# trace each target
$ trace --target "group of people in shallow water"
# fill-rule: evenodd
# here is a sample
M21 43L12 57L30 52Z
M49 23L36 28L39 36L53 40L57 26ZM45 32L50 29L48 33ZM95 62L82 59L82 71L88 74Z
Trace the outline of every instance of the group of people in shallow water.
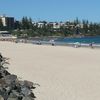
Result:
M74 45L75 48L81 47L81 43L80 42L76 42ZM93 42L92 41L89 45L90 48L94 48L93 44L95 43Z
M53 47L55 45L55 41L54 40L50 40L49 42ZM42 43L40 40L36 42L36 44L41 45Z
M79 42L75 42L75 44L74 42L72 46L76 48L84 46L92 48L94 48L94 42L89 43L88 45L84 45ZM51 41L50 39L48 43L52 45L53 46L57 45L56 44L55 40L51 39ZM33 44L42 45L42 41L40 40L36 41L34 41ZM18 40L23 43L28 43L27 40ZM18 43L18 41L14 42L17 43Z

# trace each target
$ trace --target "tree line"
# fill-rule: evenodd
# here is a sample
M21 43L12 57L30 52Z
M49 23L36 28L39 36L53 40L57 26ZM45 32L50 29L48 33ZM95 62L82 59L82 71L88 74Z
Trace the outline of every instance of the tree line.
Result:
M84 20L80 21L77 17L73 22L68 21L64 22L64 25L63 25L58 28L53 28L53 25L48 23L47 21L40 21L43 23L42 27L38 27L38 23L33 23L33 22L32 18L24 17L19 21L15 21L14 26L13 28L4 27L2 22L0 19L0 31L5 30L10 31L13 35L17 35L19 37L31 37L40 36L38 37L45 36L65 36L63 37L68 36L81 36L79 35L85 36L89 36L100 35L100 23L90 22L88 20ZM62 23L60 22L58 23L57 21L56 24Z

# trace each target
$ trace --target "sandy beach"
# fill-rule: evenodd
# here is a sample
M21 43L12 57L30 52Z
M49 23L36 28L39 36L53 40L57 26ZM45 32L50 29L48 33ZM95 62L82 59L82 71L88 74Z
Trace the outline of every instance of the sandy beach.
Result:
M76 48L64 46L57 46L37 45L20 43L2 42L0 42L0 52L1 52L3 56L10 58L9 63L10 63L9 67L9 71L14 74L19 75L17 76L23 80L28 80L39 84L40 86L37 85L35 90L34 91L36 96L36 100L100 100L100 49L82 48Z

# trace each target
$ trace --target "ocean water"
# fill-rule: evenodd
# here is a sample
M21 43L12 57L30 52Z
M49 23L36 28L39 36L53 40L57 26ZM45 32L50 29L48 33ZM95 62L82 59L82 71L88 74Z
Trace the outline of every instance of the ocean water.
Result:
M56 42L69 43L73 43L77 42L84 43L88 44L94 42L92 43L99 44L100 44L100 36L95 36L91 37L87 37L73 38L59 38L55 40Z
M39 38L37 38L26 40L28 41L24 40L23 41L23 42L27 41L25 42L35 44L42 45L40 44L44 45L46 44L49 45L54 45L52 44L57 45L67 46L65 45L69 46L73 46L77 43L75 42L79 42L81 45L82 46L89 46L90 42L91 44L92 42L94 47L99 47L100 49L100 36L94 36L90 37L87 37L73 38L61 37L57 38L59 37L49 38L41 38L43 39ZM22 42L22 39L19 39L18 42ZM51 41L52 40L54 41Z

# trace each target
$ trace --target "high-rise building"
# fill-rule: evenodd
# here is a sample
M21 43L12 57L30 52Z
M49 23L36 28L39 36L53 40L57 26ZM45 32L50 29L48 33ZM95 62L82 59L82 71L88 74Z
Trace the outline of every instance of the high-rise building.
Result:
M8 17L4 15L5 16L0 16L0 18L4 27L10 28L14 28L14 17Z

